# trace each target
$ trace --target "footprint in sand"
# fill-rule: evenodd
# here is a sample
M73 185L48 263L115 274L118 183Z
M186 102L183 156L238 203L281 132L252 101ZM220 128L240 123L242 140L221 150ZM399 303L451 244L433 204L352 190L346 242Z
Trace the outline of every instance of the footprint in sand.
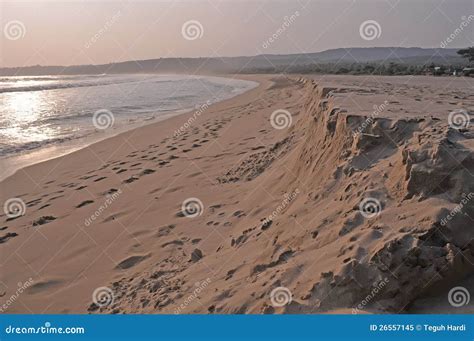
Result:
M157 237L160 237L168 235L171 231L172 230L177 226L175 225L171 224L166 226L160 227L157 233Z
M151 256L151 254L146 254L148 255L137 255L129 257L120 262L115 268L118 269L123 270L128 269L136 265Z
M40 210L50 206L50 204L46 204L42 206L37 209Z
M56 217L52 216L41 216L41 217L34 221L33 222L33 226L38 226L46 224L54 220L56 220Z
M31 287L27 288L27 292L30 294L34 294L43 292L44 291L50 289L48 288L59 286L63 281L55 279L51 279L49 280L45 280L37 282L35 282Z
M151 169L147 169L143 170L140 174L141 175L146 175L151 174L155 172L155 170Z
M49 199L48 202L51 201L55 200L59 198L64 197L64 195L58 195L60 196L56 196Z
M238 218L243 217L241 216L245 216L245 213L241 210L237 210L239 211L235 211L233 214L233 216L237 217Z
M6 235L0 236L0 244L7 242L8 240L17 236L18 236L18 234L13 232L9 233L4 234Z
M179 240L172 240L174 241L167 242L161 245L162 248L166 248L164 247L171 245L176 245L180 246L184 245L183 241Z
M84 206L88 205L92 203L94 203L94 201L92 200L86 200L80 203L80 204L76 206L76 208L80 208Z
M135 181L139 179L138 178L134 176L131 176L131 177L123 181L123 183L128 183L126 184L131 183Z

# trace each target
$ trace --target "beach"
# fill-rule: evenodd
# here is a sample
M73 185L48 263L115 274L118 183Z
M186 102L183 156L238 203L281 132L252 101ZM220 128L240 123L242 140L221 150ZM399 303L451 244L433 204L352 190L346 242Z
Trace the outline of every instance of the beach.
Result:
M0 172L0 181L21 168L72 152L125 131L172 117L191 110L197 111L219 101L230 98L254 87L256 83L233 78L206 76L167 74L108 74L93 75L17 76L0 78L0 101L2 105L2 113L0 117L0 161L3 167Z
M63 156L23 168L0 183L0 197L2 204L15 199L20 214L2 212L0 228L0 294L3 298L16 297L1 309L9 313L163 313L170 314L221 313L330 313L425 312L426 302L436 302L435 312L474 312L472 304L456 309L445 300L450 288L468 281L474 267L474 234L472 230L474 187L474 136L471 122L474 105L472 78L325 76L238 75L239 79L259 82L259 86L230 99L122 133Z

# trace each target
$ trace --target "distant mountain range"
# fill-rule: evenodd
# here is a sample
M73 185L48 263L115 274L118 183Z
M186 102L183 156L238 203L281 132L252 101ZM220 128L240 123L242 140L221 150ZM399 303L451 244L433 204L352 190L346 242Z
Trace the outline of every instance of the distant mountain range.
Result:
M250 57L250 56L214 58L164 58L97 65L53 66L44 66L38 65L34 66L11 68L0 68L0 76L26 75L87 74L143 73L177 73L192 74L250 72L254 70L258 70L286 66L299 66L326 63L403 63L420 65L433 63L442 65L453 64L463 64L467 63L457 53L458 49L425 48L377 47L370 48L338 48L315 53L278 55L274 54L267 54Z

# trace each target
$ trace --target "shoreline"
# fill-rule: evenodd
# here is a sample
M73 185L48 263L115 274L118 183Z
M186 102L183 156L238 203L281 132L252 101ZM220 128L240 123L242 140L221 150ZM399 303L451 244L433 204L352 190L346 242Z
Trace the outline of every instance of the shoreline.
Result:
M165 121L173 118L179 116L191 114L201 109L194 109L190 108L188 109L172 110L167 112L163 112L164 115L156 117L152 119L143 121L129 128L125 125L119 128L117 132L110 133L110 135L103 137L99 137L100 133L98 133L55 145L48 145L43 148L29 151L23 154L22 153L5 157L0 160L8 164L0 175L0 183L25 168L41 163L60 158L89 147L94 144L102 142L128 132ZM258 84L243 92L233 96L211 104L207 107L229 100L246 93L260 86L260 83L253 81ZM235 79L248 80L238 75L208 75L210 77L229 79ZM40 156L44 154L48 154L55 150L59 150L56 155ZM26 159L30 159L35 159L32 163L23 161ZM206 75L197 75L202 77L206 77Z
M139 269L133 264L143 256L145 260L152 247L138 246L143 243L154 242L155 238L146 236L140 229L151 224L166 224L171 212L176 210L186 198L197 194L198 187L207 188L210 174L231 165L227 162L209 170L201 161L206 159L202 154L218 154L219 144L215 140L218 136L240 140L240 124L224 133L222 125L230 126L235 119L247 124L252 124L246 116L256 111L251 107L264 105L262 101L274 83L272 76L243 76L247 80L258 82L258 86L244 93L211 105L179 139L183 141L193 136L200 140L187 142L188 147L171 142L174 132L192 116L193 111L119 134L63 156L26 167L0 182L0 197L3 204L10 198L19 198L25 204L22 216L11 219L1 212L0 248L3 270L0 279L7 287L7 295L24 276L32 277L33 283L21 300L9 308L8 312L39 312L86 313L94 288L105 286L123 269ZM148 220L150 215L145 212L155 206L154 201L172 195L159 205L168 213L160 213L158 221L155 214L148 223L133 220L139 217ZM44 300L50 293L55 295L54 304L47 306ZM188 182L188 193L173 188ZM203 199L207 206L213 201L212 196ZM254 117L267 127L268 121L259 117ZM124 211L132 214L122 222ZM101 216L93 220L87 221L93 216Z
M25 165L14 167L16 166L6 167L14 170L7 170L4 174L0 175L0 182L6 179L26 167L33 166L39 163L45 162L59 158L84 149L96 143L99 143L108 139L113 138L121 134L150 125L165 121L174 117L190 113L194 109L185 109L181 110L171 111L164 116L141 122L134 127L126 128L125 126L113 133L104 137L92 136L81 137L71 141L65 142L55 145L48 145L37 150L33 150L24 154L11 156L0 159L0 161L13 161L13 164L23 164ZM55 150L59 150L56 155L52 155L41 157L40 154L47 154ZM35 161L31 163L24 163L24 159L33 158ZM101 133L96 133L97 135Z

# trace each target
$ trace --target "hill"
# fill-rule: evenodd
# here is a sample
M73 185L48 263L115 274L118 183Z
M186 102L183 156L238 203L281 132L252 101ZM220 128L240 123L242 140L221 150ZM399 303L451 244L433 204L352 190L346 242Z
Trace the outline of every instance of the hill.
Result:
M457 49L425 48L413 47L409 48L393 47L373 47L371 48L338 48L315 53L297 54L284 54L280 55L268 54L253 56L226 57L220 58L164 58L135 61L129 61L97 65L51 66L45 66L39 65L23 67L5 68L0 68L0 76L29 75L84 74L147 73L184 73L188 74L213 73L225 73L254 72L260 70L271 71L277 68L298 67L316 65L323 63L376 63L380 64L392 62L414 65L426 65L432 63L444 65L461 64L465 63L462 58L457 55Z

